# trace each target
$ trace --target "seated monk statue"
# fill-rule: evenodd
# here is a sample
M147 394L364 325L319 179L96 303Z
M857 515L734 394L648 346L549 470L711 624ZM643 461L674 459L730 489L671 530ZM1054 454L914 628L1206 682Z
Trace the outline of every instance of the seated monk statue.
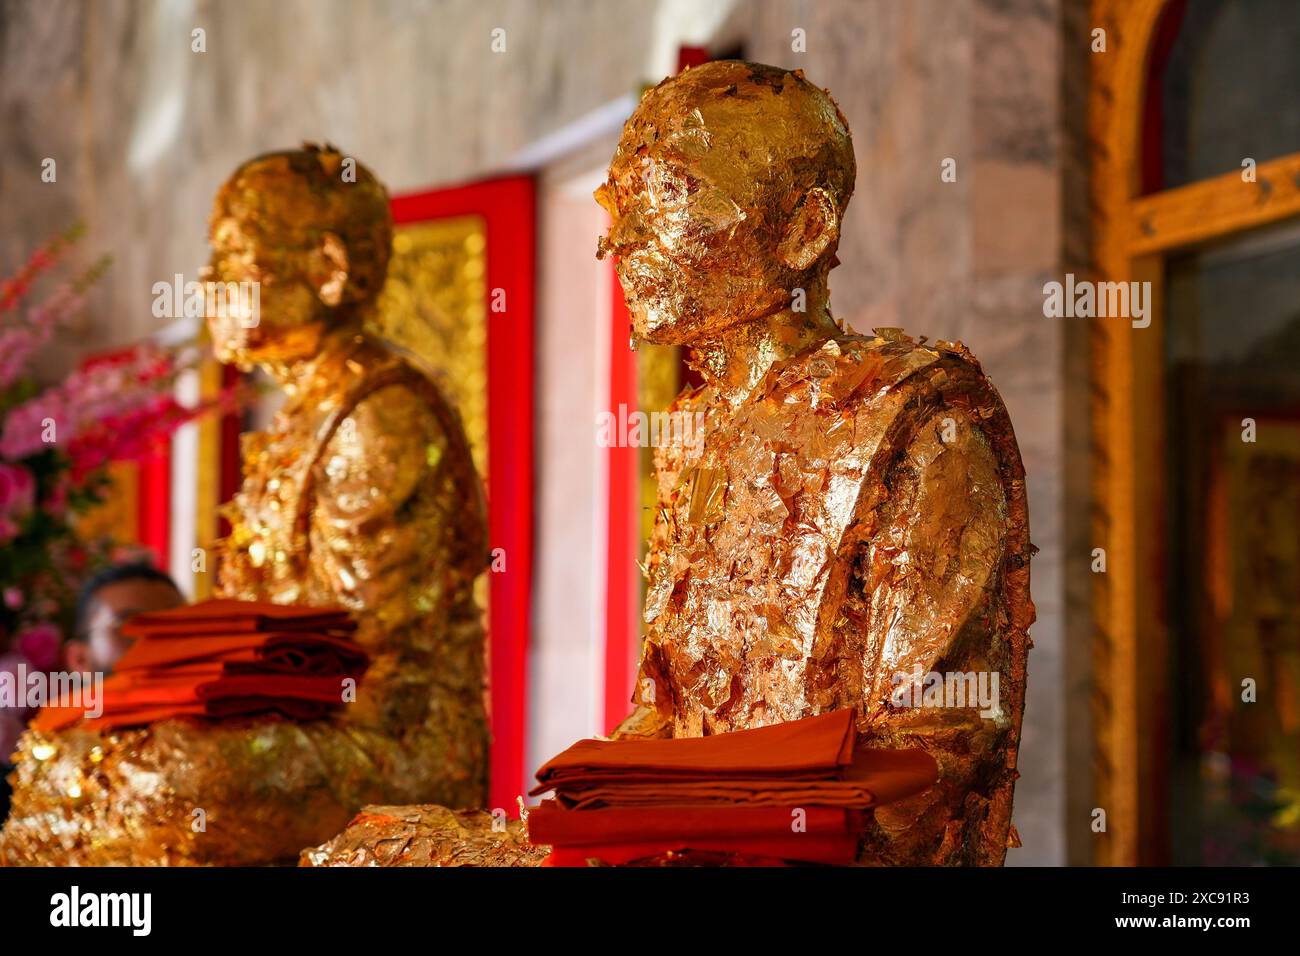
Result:
M637 339L690 347L704 386L680 394L671 411L704 417L703 442L657 449L658 508L647 564L646 630L634 710L615 735L700 736L747 729L855 707L861 746L926 749L937 761L941 779L926 792L875 810L861 837L862 864L1000 865L1016 837L1010 823L1033 607L1029 595L1030 546L1022 464L1005 406L973 357L961 344L916 342L893 328L856 336L837 326L829 309L827 284L856 172L847 123L830 96L796 72L742 62L712 62L666 80L646 93L626 125L598 199L613 219L599 254L614 254ZM372 807L332 842L303 854L307 865L533 861L471 814ZM994 692L977 702L975 686Z
M216 352L222 360L266 369L287 396L269 431L244 436L244 484L229 508L232 531L222 544L217 595L225 598L347 608L358 622L356 638L371 658L354 700L333 717L308 722L266 717L210 722L176 719L107 734L88 721L49 736L29 730L19 745L11 815L0 838L0 862L15 864L258 864L295 859L302 847L327 839L368 802L435 802L457 807L482 805L485 795L487 739L483 678L484 632L472 589L488 558L482 491L458 415L424 371L361 328L385 278L392 237L387 192L369 171L328 148L309 148L261 156L241 166L218 193L211 222L212 278L221 282L259 282L258 314L226 307L208 318Z

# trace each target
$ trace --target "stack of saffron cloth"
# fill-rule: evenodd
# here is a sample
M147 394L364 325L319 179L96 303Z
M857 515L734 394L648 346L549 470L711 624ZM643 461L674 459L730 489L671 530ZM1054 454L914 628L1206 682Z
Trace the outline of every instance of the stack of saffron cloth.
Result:
M637 862L724 862L729 864L780 865L790 863L853 864L866 811L920 792L938 780L935 760L923 750L854 749L854 711L847 709L795 721L710 737L669 739L581 740L538 770L534 796L553 790L555 795L527 814L530 842L553 847L546 866L581 866L596 862L617 866Z
M68 702L42 709L33 722L35 729L50 731L68 727L85 718L88 725L100 730L142 725L174 717L223 718L275 712L293 719L316 719L342 707L369 664L366 652L349 637L357 626L344 610L225 600L211 600L170 610L137 615L121 626L122 635L135 639L102 686L102 714L96 715Z

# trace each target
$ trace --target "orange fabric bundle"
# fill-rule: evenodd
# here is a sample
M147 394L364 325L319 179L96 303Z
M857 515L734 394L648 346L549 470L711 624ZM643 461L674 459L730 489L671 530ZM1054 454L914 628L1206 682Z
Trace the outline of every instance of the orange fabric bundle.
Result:
M535 795L550 789L573 789L604 780L620 780L642 776L654 779L713 779L741 776L799 776L808 779L830 779L851 760L854 740L853 710L840 710L818 716L733 733L693 738L606 740L581 740L548 762L536 774L539 784L531 793Z
M346 674L365 670L368 660L364 651L351 641L336 635L306 631L277 633L217 634L194 636L171 635L137 639L118 662L116 673L136 671L150 672L187 663L223 661L228 671L275 671L291 673Z
M749 777L699 779L673 779L639 775L573 788L571 784L556 792L560 804L575 809L592 809L610 806L625 807L675 805L817 806L865 809L907 797L930 785L936 764L923 750L863 750L855 752L850 763L833 776Z
M555 847L548 865L583 865L589 857L614 865L680 851L732 854L742 857L846 865L854 861L861 822L861 812L811 806L798 811L787 807L662 807L654 809L613 808L587 811L566 810L549 800L528 813L530 841Z
M179 716L218 718L274 712L296 719L320 718L343 705L343 679L360 679L369 663L365 650L344 636L356 627L344 611L232 601L209 601L170 611L140 615L127 622L121 631L136 638L103 686L102 714L89 719L102 730L139 725ZM70 726L85 717L84 707L63 705L43 708L32 723L35 728L49 732Z
M924 791L937 780L937 764L924 750L854 750L854 711L843 710L796 721L712 737L614 741L583 740L548 762L537 774L539 782L532 795L554 789L556 798L531 811L528 822L531 841L554 847L548 865L580 865L592 857L614 865L678 850L730 854L749 860L850 864L855 858L863 811Z
M141 613L122 625L121 634L131 637L152 637L168 635L193 636L229 633L264 633L274 631L354 631L357 625L344 609L280 605L267 602L248 602L225 599L213 599L164 611Z

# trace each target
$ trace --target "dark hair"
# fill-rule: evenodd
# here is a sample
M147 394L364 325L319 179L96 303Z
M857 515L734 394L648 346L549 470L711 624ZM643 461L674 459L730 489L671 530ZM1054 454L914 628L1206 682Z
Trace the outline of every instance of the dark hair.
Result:
M106 586L126 581L139 580L151 581L168 584L179 593L179 588L168 574L144 562L110 565L94 575L84 583L79 591L76 608L76 637L83 637L98 592Z

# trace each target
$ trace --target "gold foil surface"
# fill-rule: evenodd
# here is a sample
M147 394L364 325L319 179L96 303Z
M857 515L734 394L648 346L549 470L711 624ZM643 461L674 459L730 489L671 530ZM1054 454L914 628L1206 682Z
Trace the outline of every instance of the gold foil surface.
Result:
M851 137L835 102L796 72L740 62L716 62L671 78L647 93L626 125L598 199L613 221L598 254L614 254L636 335L652 342L689 346L706 385L681 396L672 411L704 421L702 442L669 442L658 451L659 498L647 567L646 630L634 715L619 732L696 736L744 729L856 706L862 744L924 748L937 757L942 780L928 792L877 811L863 840L863 864L1001 864L1008 844L1032 605L1028 588L1029 545L1023 469L1005 407L973 357L959 344L915 342L897 329L850 336L831 317L826 286L855 174ZM912 707L894 701L899 686L935 672L998 676L999 702L986 717L974 706Z
M396 225L387 278L367 326L378 336L410 351L436 372L439 385L460 414L479 474L487 474L488 437L487 414L487 335L486 226L481 216L466 216Z
M750 63L714 62L673 77L647 92L626 125L604 185L595 194L613 222L597 253L615 255L636 338L689 347L706 385L679 395L671 410L705 422L699 442L681 433L657 450L657 507L647 560L646 633L634 710L615 735L696 736L750 728L852 706L858 708L860 745L926 748L940 765L940 782L929 791L875 811L862 837L859 864L1000 864L1016 838L1010 822L1033 607L1029 594L1030 544L1022 462L1003 402L963 345L915 341L896 329L849 335L831 318L826 287L856 169L847 125L830 97L796 73ZM975 707L903 707L893 693L917 673L998 674L998 703L986 717ZM381 831L354 834L333 862L376 854ZM428 856L452 854L459 833L437 820L431 839L453 841ZM687 853L659 863L704 862Z
M864 845L864 863L1001 863L1007 845L1029 626L1027 521L1021 466L1005 409L978 366L959 346L928 348L890 331L886 338L841 336L771 367L760 385L738 405L720 399L713 385L681 398L680 408L706 412L706 434L699 457L672 446L660 450L660 516L648 565L647 632L638 684L639 714L622 732L694 736L745 729L852 706L860 709L860 744L925 748L938 760L942 780L931 791L875 811ZM999 705L987 719L974 707L894 707L893 694L918 672L999 673Z
M321 846L304 850L299 858L302 866L462 867L538 866L550 851L549 847L529 844L523 821L510 821L481 810L453 811L437 805L418 806L367 806L356 816L341 833Z
M472 587L488 561L482 490L459 418L429 377L394 349L362 332L362 316L379 286L387 256L387 203L381 186L359 165L355 183L341 179L339 154L311 148L257 159L239 170L218 196L213 222L214 272L229 282L256 276L262 283L262 322L250 327L231 316L209 317L216 349L230 360L260 364L276 377L288 397L267 432L243 435L244 484L227 509L233 532L221 544L218 596L290 604L341 605L353 612L372 662L354 701L332 719L300 723L271 718L213 723L174 720L102 735L89 722L50 737L28 731L17 752L11 814L0 837L0 864L252 864L295 860L300 850L334 835L364 804L433 802L472 807L485 800L487 734L484 707L484 634Z

